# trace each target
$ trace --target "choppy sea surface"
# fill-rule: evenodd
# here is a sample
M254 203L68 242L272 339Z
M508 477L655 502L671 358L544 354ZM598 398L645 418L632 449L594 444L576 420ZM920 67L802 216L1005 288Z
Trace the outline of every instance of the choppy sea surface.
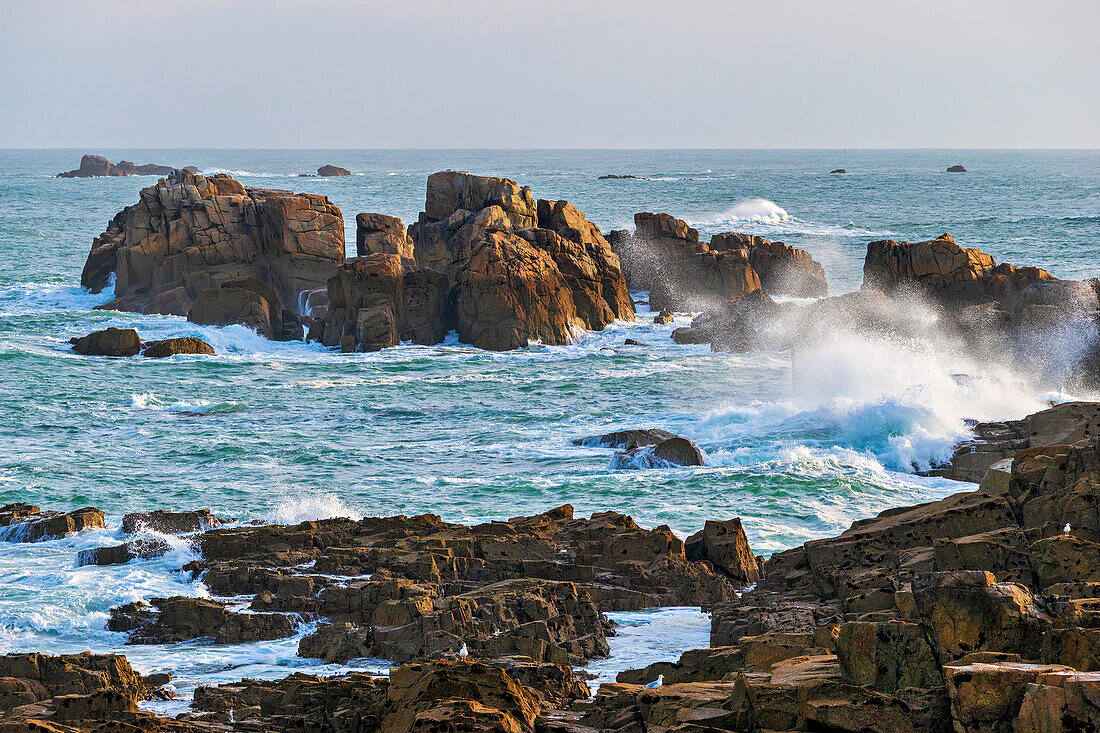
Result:
M111 296L82 291L78 278L93 237L155 177L56 179L53 174L77 167L81 153L229 172L246 184L325 194L344 211L348 252L354 253L354 214L367 210L416 221L429 173L448 168L515 178L540 198L569 199L605 230L630 227L636 211L666 211L687 220L704 232L747 231L807 249L824 265L833 294L859 289L866 243L883 238L917 241L950 231L961 245L983 248L999 261L1040 266L1065 279L1100 276L1100 151L472 151L0 150L0 504L22 500L58 510L94 504L107 512L111 529L31 544L0 542L0 651L120 651L142 671L171 671L184 698L196 683L345 669L294 657L298 639L223 647L191 642L163 647L123 647L124 637L104 630L108 607L152 596L205 593L176 572L191 551L180 541L167 557L109 568L74 568L78 549L118 543L118 523L125 511L208 507L220 515L287 523L330 516L438 513L451 522L476 522L538 512L569 501L580 515L610 509L631 513L644 527L665 524L684 537L710 518L742 517L754 549L765 554L830 534L886 508L939 498L967 486L914 475L967 434L966 419L1016 419L1058 400L1087 396L1014 373L994 358L847 336L806 360L809 377L792 383L790 355L776 349L735 356L672 343L670 333L691 317L661 327L643 306L636 323L620 323L568 345L489 354L451 341L436 347L402 346L374 354L336 354L315 345L271 343L242 327L200 328L181 318L92 310ZM677 656L680 650L705 645L710 622L694 608L623 614L612 657L593 666L601 674ZM664 427L696 440L708 457L704 468L624 470L610 468L610 451L573 446L570 439L615 428ZM213 344L219 356L149 360L82 357L69 350L68 338L109 326L136 327L144 338L195 335ZM326 162L351 169L350 178L300 178ZM636 175L639 180L596 180L607 173ZM362 661L354 668L383 669L384 661ZM955 162L967 166L967 174L946 174ZM628 337L648 346L623 348Z

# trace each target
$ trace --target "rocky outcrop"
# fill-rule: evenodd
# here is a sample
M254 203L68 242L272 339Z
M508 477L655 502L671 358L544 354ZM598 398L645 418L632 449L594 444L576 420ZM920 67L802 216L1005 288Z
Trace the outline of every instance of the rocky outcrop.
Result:
M165 534L179 534L190 533L215 528L224 523L207 509L175 512L163 510L158 510L143 512L127 513L123 518L121 528L122 532L132 534L146 529Z
M356 257L362 257L372 254L382 254L397 255L403 260L414 260L413 241L408 235L404 224L400 218L376 213L361 213L356 216ZM414 262L410 269L415 269Z
M376 350L410 338L417 343L438 344L450 330L457 330L460 341L491 350L515 349L534 341L550 344L567 344L585 329L600 330L616 319L634 320L634 311L617 258L597 228L567 202L533 200L530 190L512 181L447 171L429 176L424 212L405 235L400 220L366 214L359 224L360 258L347 262L329 283L327 312L310 337L348 351ZM407 258L411 238L414 262Z
M961 248L950 234L943 234L935 240L913 243L884 240L869 243L865 260L863 289L880 289L888 295L905 288L912 288L940 303L958 306L1004 300L1033 284L1054 278L1050 273L1035 267L1017 267L1004 263L998 266L991 256L975 248Z
M317 175L323 177L335 177L350 176L351 172L347 169L329 164L321 165L317 170Z
M702 450L691 439L675 436L649 446L632 445L614 455L611 464L611 468L628 468L635 469L662 468L674 466L703 466L705 461Z
M952 173L958 173L967 172L967 169L963 165L958 164L950 166L947 170L947 172Z
M776 340L770 332L782 314L782 309L760 289L742 297L732 298L709 307L693 319L690 326L675 329L672 334L672 340L679 344L709 344L714 352L726 351L739 353L746 352Z
M206 342L195 337L178 337L169 339L149 341L144 343L142 349L142 355L149 358L163 358L181 354L192 355L216 355L214 348Z
M215 600L185 597L152 598L148 603L132 603L113 608L107 627L111 631L126 632L128 636L127 644L166 644L209 637L217 644L236 644L290 637L296 633L297 622L285 613L241 613L229 609L226 604Z
M280 303L294 307L301 292L322 288L344 257L343 219L340 210L323 196L247 187L224 173L207 177L187 171L176 171L141 192L139 202L116 214L105 232L94 240L80 282L92 292L100 292L115 275L114 300L101 307L150 313L187 315L200 294L235 278L255 278L274 289Z
M714 235L708 244L701 241L697 230L671 215L643 212L635 215L635 233L616 232L612 240L614 250L619 254L631 288L650 290L650 309L678 311L702 310L718 301L743 297L760 290L769 294L785 294L803 297L822 297L828 294L823 268L805 251L748 234L726 233Z
M1066 402L1015 421L977 423L972 428L975 437L957 445L949 464L932 469L928 474L977 483L988 476L990 483L996 482L1006 485L1011 472L1011 459L1026 448L1065 444L1081 444L1100 436L1100 404L1089 402ZM990 472L994 465L998 467L996 471Z
M105 518L103 512L93 507L86 507L70 512L44 511L33 505L22 503L0 506L0 540L11 542L34 542L39 540L60 538L86 529L105 528Z
M150 175L165 176L174 173L175 167L153 164L136 165L128 161L120 161L117 165L110 163L105 157L94 155L84 155L78 168L70 171L57 174L57 178L111 177L139 175ZM190 166L184 169L193 172L197 172L197 168Z
M82 355L113 356L117 357L137 355L141 349L141 340L136 330L132 329L120 329L112 327L103 330L94 332L83 337L75 338L71 341L73 350Z

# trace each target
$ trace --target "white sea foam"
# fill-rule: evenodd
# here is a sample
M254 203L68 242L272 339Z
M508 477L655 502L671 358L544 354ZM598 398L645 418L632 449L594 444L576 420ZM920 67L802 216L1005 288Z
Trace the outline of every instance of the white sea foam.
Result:
M274 506L260 518L267 522L277 524L290 525L302 522L342 517L360 520L365 514L359 508L351 506L334 493L287 493L280 497ZM375 514L384 513L381 507L374 509Z
M889 236L893 233L860 227L851 222L846 225L836 225L804 220L797 217L778 204L765 198L756 197L738 201L721 213L696 219L689 222L703 233L711 234L729 231L735 231L766 236L781 236L789 234L798 234L832 236L873 237Z

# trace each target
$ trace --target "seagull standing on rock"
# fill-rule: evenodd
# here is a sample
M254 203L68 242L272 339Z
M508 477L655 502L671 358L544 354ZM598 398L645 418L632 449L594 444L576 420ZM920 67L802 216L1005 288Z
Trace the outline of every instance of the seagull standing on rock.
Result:
M1071 529L1070 523L1066 523L1063 529L1064 535L1067 539L1070 535Z
M663 674L659 674L656 680L645 685L645 688L649 689L653 689L660 688L663 683Z
M457 655L461 658L465 658L469 656L469 651L466 643L464 641Z

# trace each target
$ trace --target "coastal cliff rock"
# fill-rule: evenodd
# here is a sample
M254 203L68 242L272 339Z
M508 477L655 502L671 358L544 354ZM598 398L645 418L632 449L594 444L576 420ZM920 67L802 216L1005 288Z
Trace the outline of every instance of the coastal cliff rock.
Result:
M280 304L295 304L300 292L322 288L344 257L343 220L339 209L322 196L246 187L224 173L207 177L187 171L176 171L140 192L140 202L117 213L105 232L95 239L82 273L81 284L93 292L100 292L115 275L114 300L102 307L148 313L187 315L202 291L216 290L229 279L252 277L274 288Z
M200 325L223 326L238 324L247 326L266 338L278 341L302 340L304 333L303 323L296 314L282 306L278 293L271 285L254 277L229 278L216 288L208 288L199 293L187 314L188 320Z
M678 311L699 310L717 301L743 297L757 291L769 294L785 294L803 297L821 297L829 294L823 268L805 251L748 234L726 233L714 235L708 244L701 241L697 230L670 214L635 213L635 233L615 232L612 241L614 251L619 254L631 288L650 290L650 309Z
M323 320L310 337L346 351L376 350L410 339L421 344L440 343L449 331L456 330L461 341L490 351L525 347L531 340L551 344L567 344L586 329L600 330L616 319L634 320L634 310L616 256L596 227L567 202L535 201L529 189L509 180L448 171L429 176L424 211L406 233L400 219L370 213L357 216L357 259L346 263L328 283L328 304Z
M136 165L128 161L121 161L116 165L109 162L106 158L96 155L84 155L78 168L70 171L56 174L57 178L115 177L138 175L152 175L165 176L174 172L175 167L153 164ZM197 168L190 166L183 169L193 172L197 172Z

